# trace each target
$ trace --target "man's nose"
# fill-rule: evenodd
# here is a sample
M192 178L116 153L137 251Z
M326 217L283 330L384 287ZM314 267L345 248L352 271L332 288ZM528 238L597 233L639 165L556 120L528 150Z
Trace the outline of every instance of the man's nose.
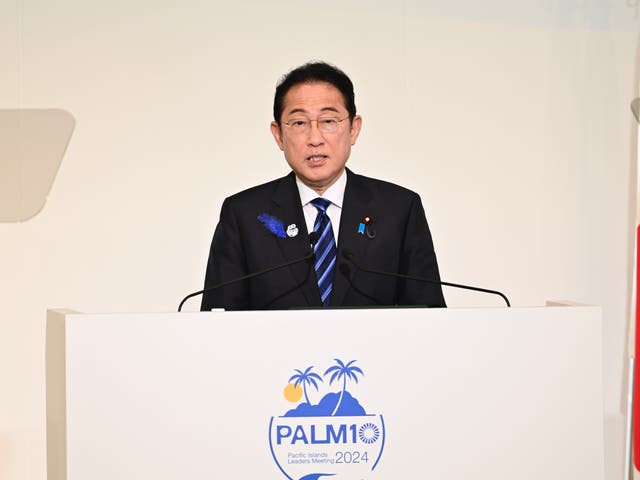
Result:
M318 121L311 121L309 126L308 139L308 144L316 146L321 144L325 141L322 133L318 127Z

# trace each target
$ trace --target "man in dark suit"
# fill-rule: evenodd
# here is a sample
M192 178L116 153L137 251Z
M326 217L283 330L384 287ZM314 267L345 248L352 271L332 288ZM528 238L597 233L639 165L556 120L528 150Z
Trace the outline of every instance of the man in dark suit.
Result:
M322 61L303 65L283 77L276 90L271 131L292 170L287 176L233 195L225 200L211 246L204 288L303 257L310 249L309 231L319 233L313 261L300 263L205 293L200 309L225 308L230 310L251 309L283 309L295 307L422 305L432 307L444 307L445 303L440 286L363 272L354 266L343 253L350 252L358 263L372 269L416 276L439 281L439 272L432 240L420 198L417 194L397 185L355 174L344 167L361 130L362 118L356 114L353 85L344 72Z

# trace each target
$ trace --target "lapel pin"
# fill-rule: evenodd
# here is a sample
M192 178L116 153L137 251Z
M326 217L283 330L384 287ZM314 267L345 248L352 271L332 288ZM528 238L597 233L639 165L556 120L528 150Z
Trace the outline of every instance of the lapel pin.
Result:
M359 222L357 233L363 235L366 233L367 237L371 238L371 239L375 238L376 234L373 224L372 217L368 215L365 215L360 223Z
M367 215L363 218L361 225L364 224L364 229L368 238L372 239L376 237L376 232L373 224L373 220L371 216Z
M277 218L267 213L261 213L257 218L260 223L262 223L267 230L279 238L286 238L285 230L283 225L281 221Z
M287 228L286 233L288 237L294 237L298 235L299 231L299 230L296 224L289 224Z

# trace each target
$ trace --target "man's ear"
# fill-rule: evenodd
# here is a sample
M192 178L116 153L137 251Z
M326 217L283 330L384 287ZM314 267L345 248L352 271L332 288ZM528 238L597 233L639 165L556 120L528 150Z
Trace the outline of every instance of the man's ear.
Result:
M362 124L362 119L360 115L356 115L352 121L351 122L350 131L351 145L355 145L355 144L360 132Z
M284 150L284 147L282 135L282 131L280 127L277 122L273 121L272 121L270 126L271 130L271 132L280 150Z

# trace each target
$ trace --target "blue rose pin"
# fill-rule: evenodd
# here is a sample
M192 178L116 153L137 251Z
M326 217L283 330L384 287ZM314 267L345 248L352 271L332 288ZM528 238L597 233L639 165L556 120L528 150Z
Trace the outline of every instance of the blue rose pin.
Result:
M261 213L257 218L271 233L280 238L286 238L285 228L282 222L277 218L266 213Z
M266 229L279 238L293 237L298 236L299 230L296 224L291 224L287 226L286 231L282 222L277 218L273 216L266 213L262 213L256 218L264 225Z

